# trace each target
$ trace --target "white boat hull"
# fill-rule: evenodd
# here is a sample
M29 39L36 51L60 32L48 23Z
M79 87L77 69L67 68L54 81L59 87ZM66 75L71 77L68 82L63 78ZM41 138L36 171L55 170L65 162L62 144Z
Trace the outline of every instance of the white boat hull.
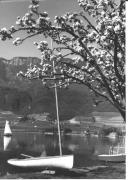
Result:
M42 157L35 157L23 159L9 159L8 162L9 164L19 167L51 167L62 168L71 169L73 166L74 156L72 155L61 155L63 156L58 156Z
M125 162L126 156L125 154L109 154L111 155L107 154L101 154L103 155L98 155L99 160L113 162Z

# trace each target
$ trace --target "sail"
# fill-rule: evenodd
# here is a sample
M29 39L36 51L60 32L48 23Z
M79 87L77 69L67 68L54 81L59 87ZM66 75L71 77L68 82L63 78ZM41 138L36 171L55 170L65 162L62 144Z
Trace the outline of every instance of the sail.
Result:
M12 133L12 132L10 128L9 121L6 120L5 128L4 131L4 135L11 135Z

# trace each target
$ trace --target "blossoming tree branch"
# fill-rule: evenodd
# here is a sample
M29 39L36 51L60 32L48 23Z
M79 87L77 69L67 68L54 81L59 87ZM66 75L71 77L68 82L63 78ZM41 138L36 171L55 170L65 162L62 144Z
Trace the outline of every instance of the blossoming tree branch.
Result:
M78 0L78 4L81 8L81 11L73 13L69 12L62 16L55 16L54 22L51 21L47 12L42 12L39 8L39 0L32 0L27 13L22 17L17 17L16 26L9 27L11 29L2 28L0 31L1 40L14 39L13 35L21 31L24 31L24 37L18 37L13 41L14 45L19 45L26 40L35 36L42 35L42 40L39 42L34 42L34 44L41 53L41 62L40 66L31 66L25 74L20 72L21 75L30 79L37 78L42 80L44 84L52 81L48 80L54 79L59 87L68 85L71 83L78 83L86 86L97 95L102 97L113 105L120 113L125 120L125 1L121 0L117 4L117 0ZM54 47L49 46L46 38L50 38L54 43ZM53 60L55 64L55 68L53 72Z

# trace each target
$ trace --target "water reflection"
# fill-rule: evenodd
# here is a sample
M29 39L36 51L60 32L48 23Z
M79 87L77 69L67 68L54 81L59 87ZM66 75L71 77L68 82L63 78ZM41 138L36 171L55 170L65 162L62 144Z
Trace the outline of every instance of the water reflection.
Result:
M29 151L33 152L42 154L44 151L44 154L51 155L55 155L59 152L58 143L58 136L56 135L50 136L52 135L46 135L35 133L37 134L31 133L16 133L11 137L4 137L4 150L6 150L9 146L9 150L14 150L19 149L23 151ZM108 138L87 137L77 136L71 136L67 135L69 136L63 136L62 139L62 146L63 150L66 150L72 153L72 152L77 153L90 153L94 154L96 150L97 151L100 153L105 153L111 145L116 146L123 140L120 138L119 138L114 141L112 141ZM0 144L0 146L2 146L2 144ZM2 148L2 147L0 147L1 150Z
M4 147L4 151L6 151L11 141L11 137L4 136L3 141Z
M58 155L59 153L58 140L58 136L56 135L46 135L35 133L14 133L12 137L8 139L4 140L4 146L2 142L3 136L0 136L0 168L3 173L2 174L12 171L12 167L7 164L7 160L11 158L21 157L21 153L26 154L33 156L41 156ZM67 135L69 136L62 136L62 146L63 154L74 154L74 167L84 167L89 166L100 165L104 162L97 161L97 155L100 154L104 153L108 153L110 145L116 146L122 142L122 138L118 138L115 142L111 142L108 138L100 138L88 136L71 136ZM6 141L6 146L5 144ZM2 151L5 150L7 151Z

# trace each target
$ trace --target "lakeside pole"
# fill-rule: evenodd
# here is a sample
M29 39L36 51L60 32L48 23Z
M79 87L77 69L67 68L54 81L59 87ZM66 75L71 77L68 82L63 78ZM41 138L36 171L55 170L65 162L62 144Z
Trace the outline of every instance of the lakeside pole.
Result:
M57 88L56 82L54 83L55 87L54 90L55 88L55 96L56 104L56 108L57 122L58 128L59 142L59 146L60 156L62 156L62 147L61 138L60 125L59 114L58 105L58 101ZM53 58L53 67L54 79L55 81L55 63ZM51 38L51 49L53 49L53 41Z

